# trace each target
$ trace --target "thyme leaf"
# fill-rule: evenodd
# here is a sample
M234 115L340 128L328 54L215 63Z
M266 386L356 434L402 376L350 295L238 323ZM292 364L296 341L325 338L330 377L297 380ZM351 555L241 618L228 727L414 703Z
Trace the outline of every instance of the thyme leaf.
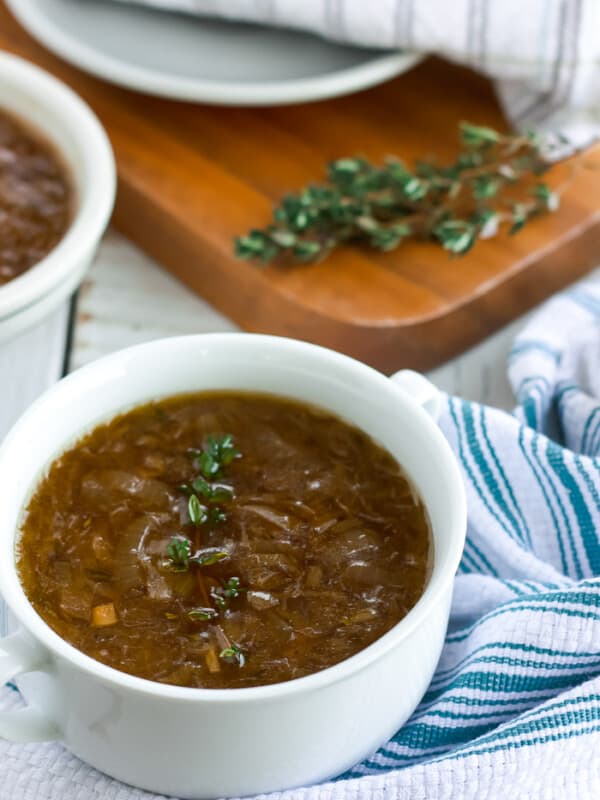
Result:
M197 495L193 494L189 497L188 504L188 513L192 524L196 525L200 525L207 521L208 517L208 511L207 507L201 504Z
M218 548L204 548L197 551L189 560L190 563L202 567L211 566L224 560L230 557L226 551L221 550Z
M213 619L217 617L218 613L215 609L208 607L200 607L198 608L192 609L187 612L188 617L193 621L208 621Z
M231 600L239 597L241 593L246 592L245 588L241 586L241 582L239 577L232 577L221 582L221 586L211 588L211 598L219 608L223 610L227 608Z
M166 548L167 556L167 566L173 571L181 572L188 571L192 547L191 542L187 537L179 536L172 537Z
M217 477L221 472L223 468L229 465L236 459L242 456L235 446L231 434L224 435L209 435L206 439L206 444L204 448L199 450L194 448L190 449L189 453L194 459L194 463L201 473L202 477L207 481Z
M243 650L236 644L231 642L231 646L222 650L219 655L220 658L228 663L236 664L240 667L243 667L246 659Z
M187 507L190 524L199 528L205 525L216 525L226 520L226 513L219 504L233 500L234 492L231 486L213 481L234 461L241 456L230 434L207 436L203 449L193 449L188 452L200 474L190 481L179 485L178 489L188 498ZM226 611L231 601L245 591L237 576L220 580L211 577L210 590L201 570L215 565L229 558L229 553L217 547L204 547L193 552L191 539L178 535L171 538L166 547L167 558L163 565L172 572L184 572L198 569L195 575L203 605L186 610L187 618L194 622L205 622L217 619L221 613ZM226 662L243 667L245 663L245 656L241 648L228 640L221 626L217 624L217 630L221 632L220 644L222 648L219 657ZM196 530L194 536L196 548L200 540L200 531ZM177 618L169 611L167 619ZM215 651L213 656L218 665Z

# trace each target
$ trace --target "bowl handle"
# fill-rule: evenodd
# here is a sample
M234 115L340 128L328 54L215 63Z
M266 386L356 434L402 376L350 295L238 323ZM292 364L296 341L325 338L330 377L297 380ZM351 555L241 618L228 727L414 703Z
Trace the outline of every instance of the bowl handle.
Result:
M436 422L439 418L442 408L442 395L438 389L427 379L419 373L412 370L405 369L394 374L389 378L415 401L425 409Z
M15 742L28 742L51 741L61 738L59 728L40 711L30 706L15 710L0 712L0 738ZM0 686L21 674L32 671L42 669L47 662L45 654L27 638L21 630L0 640Z

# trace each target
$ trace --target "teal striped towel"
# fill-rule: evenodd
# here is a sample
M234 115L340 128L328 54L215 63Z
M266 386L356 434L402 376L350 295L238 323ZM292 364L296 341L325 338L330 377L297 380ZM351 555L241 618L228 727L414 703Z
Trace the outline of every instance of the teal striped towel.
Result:
M432 800L447 798L482 800L534 798L573 800L600 799L600 577L600 423L600 283L587 283L552 300L540 309L517 339L509 357L509 375L518 403L513 415L455 398L449 398L441 424L460 462L468 492L469 526L464 556L456 578L450 629L438 669L424 700L408 723L379 751L334 782L271 796L275 800ZM121 800L149 798L148 794L121 786L80 763L57 744L22 746L4 743L0 745L0 800L63 798ZM17 694L5 687L0 702L6 708L20 702Z

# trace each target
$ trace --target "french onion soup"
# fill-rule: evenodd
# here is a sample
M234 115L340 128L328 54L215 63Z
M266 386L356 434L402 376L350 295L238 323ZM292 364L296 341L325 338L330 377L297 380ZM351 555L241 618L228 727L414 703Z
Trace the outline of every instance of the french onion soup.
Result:
M422 595L428 576L432 544L426 511L395 459L363 432L323 410L272 396L240 392L214 392L183 395L138 407L98 427L55 460L35 491L23 518L17 556L20 580L34 609L59 636L99 662L145 679L189 687L218 688L251 687L287 681L330 667L368 646L401 620Z
M23 273L43 259L60 241L71 223L72 194L67 174L49 145L14 118L0 111L0 287Z

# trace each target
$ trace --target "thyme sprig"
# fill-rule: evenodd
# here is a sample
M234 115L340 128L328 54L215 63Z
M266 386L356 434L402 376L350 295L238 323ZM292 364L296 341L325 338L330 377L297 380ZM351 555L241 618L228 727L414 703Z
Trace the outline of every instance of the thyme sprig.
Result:
M201 547L195 550L191 539L181 533L172 537L165 548L167 557L163 564L164 569L174 572L186 572L198 567L196 574L204 605L187 610L187 618L194 623L213 623L222 644L217 657L226 663L243 667L246 659L242 648L229 640L218 620L228 609L232 601L246 591L237 576L224 579L212 578L209 590L202 574L202 568L212 566L229 558L229 552L216 547ZM196 528L194 538L197 546L200 541L201 526L217 524L226 520L226 514L223 508L218 504L232 500L234 496L233 488L223 483L216 483L214 479L222 477L225 468L242 456L235 446L232 435L227 434L223 436L207 436L205 448L188 450L196 469L202 473L188 483L179 484L179 490L188 497L187 510L190 524Z
M226 520L226 513L218 503L232 500L234 496L233 488L224 484L211 483L206 479L209 474L215 477L221 474L224 468L242 456L234 444L233 438L229 433L222 436L211 435L207 437L205 449L192 449L187 452L194 460L194 465L203 473L188 483L180 484L178 489L189 497L187 509L190 525L201 526L207 524L215 525ZM229 557L226 552L213 547L200 549L192 553L192 540L180 534L171 538L166 548L168 559L165 565L173 571L187 571L191 565L201 566L210 566ZM201 503L200 496L205 502Z
M172 537L166 548L168 558L167 565L172 571L181 572L188 570L192 547L191 541L186 537L180 535Z
M191 524L199 526L208 523L212 525L226 521L226 512L217 503L229 501L233 498L233 489L229 486L223 484L209 483L209 480L214 479L222 475L223 469L241 456L234 444L233 438L229 433L222 436L211 435L206 438L206 446L202 449L193 448L187 451L193 460L194 466L202 473L189 483L179 485L179 490L188 495L188 513Z
M224 467L228 466L236 459L241 456L234 444L233 438L229 433L222 436L209 435L206 440L206 446L202 449L191 448L188 452L194 459L195 466L199 469L203 477L207 480L217 478L221 473Z
M214 609L210 607L200 607L198 608L192 609L187 612L189 618L193 621L208 621L213 619L218 616L218 612Z
M508 223L510 235L518 232L533 218L559 207L559 192L552 191L546 183L535 180L550 168L549 143L535 134L503 134L493 129L464 122L460 126L461 151L455 162L441 167L433 161L419 161L410 170L401 160L390 157L379 167L362 158L341 158L329 164L326 184L309 186L297 193L287 195L275 209L273 223L262 229L252 230L234 241L237 258L267 263L275 260L309 262L322 259L339 246L351 242L364 243L380 251L391 251L409 238L428 239L437 242L453 256L468 253L478 239L494 235L501 224Z
M231 643L231 645L220 652L219 657L225 661L232 664L236 664L240 667L243 667L245 663L245 656L241 647L235 643Z
M239 595L247 590L241 586L240 578L236 577L232 577L222 582L220 586L211 588L211 598L219 609L224 610L229 606L231 600L241 596Z
M211 566L229 558L229 553L214 547L208 547L199 549L194 553L192 553L192 543L190 539L181 535L177 535L171 539L166 548L168 559L165 566L172 571L177 572L184 572L189 570L192 565L200 567Z

